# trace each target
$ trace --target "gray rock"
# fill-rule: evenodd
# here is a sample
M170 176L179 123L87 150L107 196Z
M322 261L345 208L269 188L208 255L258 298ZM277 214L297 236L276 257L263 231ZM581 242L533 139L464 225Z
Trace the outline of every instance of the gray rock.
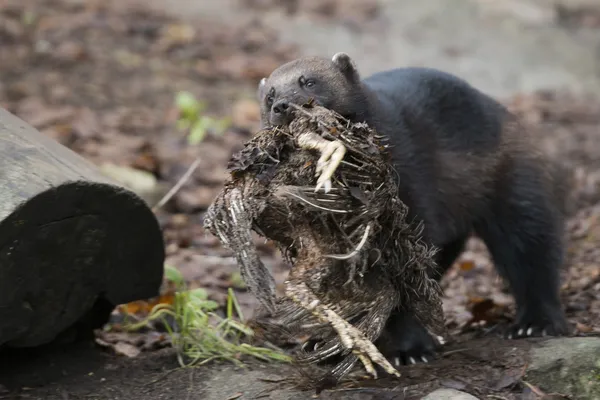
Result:
M544 391L565 394L577 399L600 399L600 338L589 337L587 338L556 338L547 340L539 346L532 349L531 354L531 363L527 370L525 380L537 386Z
M480 400L474 396L469 394L455 389L447 388L439 389L433 392L422 398L422 400Z

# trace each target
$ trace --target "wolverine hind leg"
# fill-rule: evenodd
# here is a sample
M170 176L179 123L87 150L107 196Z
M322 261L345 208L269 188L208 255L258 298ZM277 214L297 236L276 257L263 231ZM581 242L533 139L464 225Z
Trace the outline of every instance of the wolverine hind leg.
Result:
M517 310L515 323L506 334L508 338L545 335L563 335L569 331L559 296L560 272L564 257L563 226L562 216L540 166L533 159L514 159L510 170L503 174L503 181L498 182L498 194L491 205L489 213L476 224L475 231L484 241L492 257L499 274L507 281L515 298Z

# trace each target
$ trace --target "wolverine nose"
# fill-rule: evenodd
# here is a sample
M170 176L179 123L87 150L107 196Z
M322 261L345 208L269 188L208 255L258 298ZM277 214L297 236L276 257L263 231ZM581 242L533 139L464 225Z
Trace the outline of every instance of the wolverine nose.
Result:
M287 114L289 109L289 105L287 101L285 100L281 100L276 102L273 106L273 112L277 114Z

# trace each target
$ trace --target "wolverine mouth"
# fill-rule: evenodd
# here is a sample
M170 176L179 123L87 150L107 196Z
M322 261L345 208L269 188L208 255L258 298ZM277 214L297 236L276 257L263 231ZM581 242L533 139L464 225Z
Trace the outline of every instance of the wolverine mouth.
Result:
M317 105L322 106L322 103L313 97L305 99L295 99L295 101L279 100L275 102L269 115L269 123L273 126L287 126L294 118L298 109L305 107L309 107L313 105Z

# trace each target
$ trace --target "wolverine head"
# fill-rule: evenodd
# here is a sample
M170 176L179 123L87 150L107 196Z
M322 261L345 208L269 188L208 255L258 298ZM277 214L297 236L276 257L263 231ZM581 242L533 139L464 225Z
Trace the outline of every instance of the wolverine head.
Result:
M331 60L320 57L306 57L295 60L278 67L268 78L264 78L260 81L258 89L258 97L261 109L261 125L266 126L279 126L286 125L291 121L293 108L291 104L301 106L312 100L316 104L332 110L351 120L364 106L364 97L359 74L351 58L345 53L336 53Z

